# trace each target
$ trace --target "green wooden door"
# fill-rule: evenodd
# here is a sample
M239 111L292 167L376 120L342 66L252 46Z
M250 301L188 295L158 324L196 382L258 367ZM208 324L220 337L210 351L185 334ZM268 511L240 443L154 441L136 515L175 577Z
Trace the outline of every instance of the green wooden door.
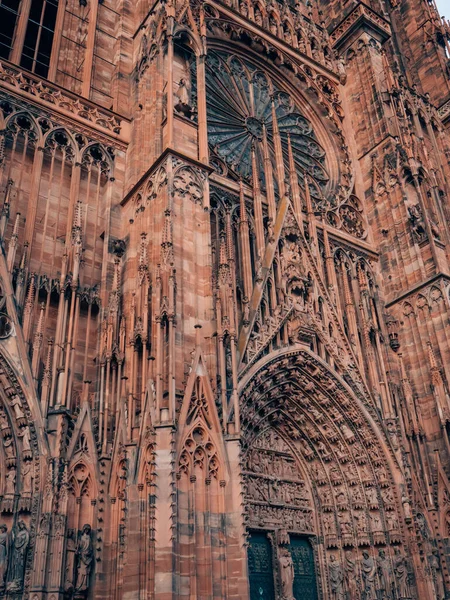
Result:
M291 535L290 551L294 565L294 596L296 600L317 600L317 586L315 572L314 555L313 550L308 540L303 537L298 537Z
M266 533L254 532L250 534L250 542L248 550L249 575L250 585L250 600L275 600L274 585L274 578L271 545Z

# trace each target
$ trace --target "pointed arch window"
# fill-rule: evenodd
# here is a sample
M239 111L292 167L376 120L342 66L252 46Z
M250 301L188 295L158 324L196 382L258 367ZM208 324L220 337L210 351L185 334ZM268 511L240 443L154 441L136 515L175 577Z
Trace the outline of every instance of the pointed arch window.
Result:
M9 59L11 52L16 30L19 13L20 4L20 0L0 0L0 58Z
M47 77L50 65L50 61L58 9L58 0L32 0L31 4L20 63L21 66L43 77Z

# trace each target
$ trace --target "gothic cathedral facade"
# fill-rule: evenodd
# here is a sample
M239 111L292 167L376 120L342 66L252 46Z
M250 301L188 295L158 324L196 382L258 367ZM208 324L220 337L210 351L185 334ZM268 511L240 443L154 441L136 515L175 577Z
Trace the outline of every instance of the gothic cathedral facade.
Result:
M450 98L450 26L429 0L0 0L0 598L11 600L442 600L450 598Z

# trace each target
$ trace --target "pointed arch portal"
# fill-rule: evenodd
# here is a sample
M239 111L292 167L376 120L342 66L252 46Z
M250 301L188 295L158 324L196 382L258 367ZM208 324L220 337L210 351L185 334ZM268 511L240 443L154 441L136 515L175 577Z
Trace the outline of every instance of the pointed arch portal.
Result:
M395 458L390 453L373 407L365 401L356 388L352 389L317 356L303 347L293 346L261 359L243 379L240 386L242 437L242 459L246 523L249 537L248 560L251 599L285 597L286 586L291 586L295 598L312 599L328 597L333 562L350 565L356 554L375 548L391 557L404 538L395 483L399 473Z

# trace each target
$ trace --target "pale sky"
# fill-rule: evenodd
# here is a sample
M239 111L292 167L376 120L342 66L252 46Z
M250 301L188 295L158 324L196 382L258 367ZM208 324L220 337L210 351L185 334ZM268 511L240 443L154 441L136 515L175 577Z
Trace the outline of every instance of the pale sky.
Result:
M440 12L442 16L444 16L448 19L450 19L450 0L436 0Z

